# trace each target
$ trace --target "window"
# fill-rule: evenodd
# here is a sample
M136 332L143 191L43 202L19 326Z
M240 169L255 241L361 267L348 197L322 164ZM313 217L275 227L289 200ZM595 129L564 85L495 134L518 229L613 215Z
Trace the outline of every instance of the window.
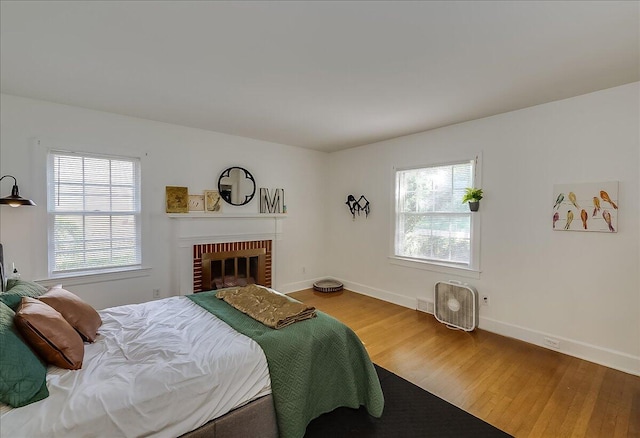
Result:
M73 273L85 273L89 271L114 270L141 265L140 166L139 158L111 157L78 153L51 151L48 156L48 200L49 268L50 274Z
M401 170L396 170L396 215L394 256L469 269L475 269L475 243L473 237L472 216L467 205L461 202L466 187L474 187L475 160L449 164Z

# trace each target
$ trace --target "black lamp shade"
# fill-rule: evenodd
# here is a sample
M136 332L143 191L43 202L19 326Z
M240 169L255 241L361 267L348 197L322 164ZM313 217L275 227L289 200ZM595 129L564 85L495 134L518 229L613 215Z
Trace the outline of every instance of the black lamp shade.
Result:
M24 206L36 206L35 202L31 200L20 197L18 188L17 181L14 176L8 175L4 175L0 180L4 179L6 177L10 177L14 179L14 184L12 188L12 192L10 196L0 198L0 204L4 204L9 205L13 207Z

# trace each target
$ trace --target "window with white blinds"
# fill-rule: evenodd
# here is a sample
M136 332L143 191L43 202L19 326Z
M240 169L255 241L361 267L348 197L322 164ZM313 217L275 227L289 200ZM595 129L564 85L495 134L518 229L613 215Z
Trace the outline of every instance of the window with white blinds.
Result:
M51 151L48 156L48 194L49 272L53 274L134 267L141 265L140 170L139 158L111 157L79 153Z
M402 170L396 170L396 201L395 256L467 268L471 267L472 247L472 219L468 205L461 202L466 187L474 187L474 160L450 164Z

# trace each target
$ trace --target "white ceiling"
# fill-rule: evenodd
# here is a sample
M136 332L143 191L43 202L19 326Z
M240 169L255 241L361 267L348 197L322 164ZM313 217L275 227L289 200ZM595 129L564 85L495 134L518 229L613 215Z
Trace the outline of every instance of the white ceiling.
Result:
M523 1L511 2L200 2L172 1L108 2L2 1L0 6L1 92L330 152L561 99L640 80L640 2Z

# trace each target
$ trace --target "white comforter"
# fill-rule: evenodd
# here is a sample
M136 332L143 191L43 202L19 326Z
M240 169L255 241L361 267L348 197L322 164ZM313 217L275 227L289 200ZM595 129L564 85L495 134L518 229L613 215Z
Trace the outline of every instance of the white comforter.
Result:
M46 399L21 408L4 410L0 418L0 437L134 437L138 436L175 437L192 430L254 399L270 393L270 381L266 359L262 350L254 341L236 331L185 297L172 297L163 300L111 308L99 312L104 321L95 344L85 344L85 355L82 370L72 371L49 367L47 380L50 396Z

